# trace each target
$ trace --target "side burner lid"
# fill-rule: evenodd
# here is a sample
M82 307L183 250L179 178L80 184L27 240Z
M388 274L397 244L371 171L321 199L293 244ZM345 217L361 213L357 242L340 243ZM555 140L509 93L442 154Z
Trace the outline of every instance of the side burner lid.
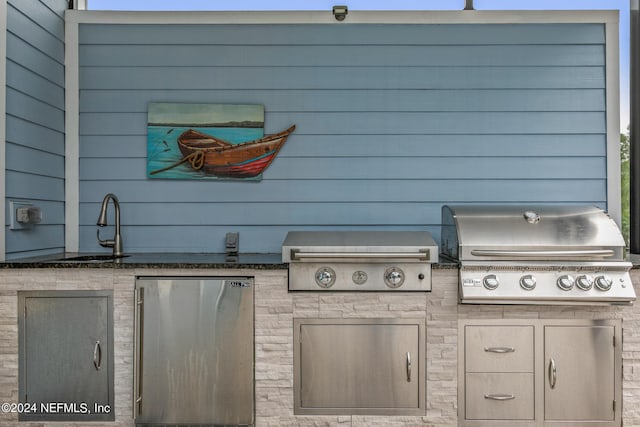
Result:
M292 231L287 234L282 247L282 256L283 262L299 261L295 255L296 253L317 254L327 254L327 257L337 261L344 260L354 255L359 258L375 258L381 261L387 256L391 259L400 257L404 254L410 255L421 252L421 262L437 263L438 255L438 247L430 233L423 231Z

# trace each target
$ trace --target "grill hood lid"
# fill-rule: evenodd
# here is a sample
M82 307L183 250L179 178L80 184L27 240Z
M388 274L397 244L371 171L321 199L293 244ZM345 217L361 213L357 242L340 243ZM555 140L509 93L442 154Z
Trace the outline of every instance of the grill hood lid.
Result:
M541 260L546 261L623 261L625 242L616 224L602 209L591 206L523 205L445 205L442 209L442 253L447 257L462 261L478 261L482 260L503 261Z

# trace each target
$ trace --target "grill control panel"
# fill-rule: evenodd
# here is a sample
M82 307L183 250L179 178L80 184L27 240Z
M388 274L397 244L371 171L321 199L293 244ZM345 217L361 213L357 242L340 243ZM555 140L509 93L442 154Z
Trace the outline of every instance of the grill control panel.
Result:
M402 263L396 264L386 263L291 263L289 267L289 290L324 291L431 291L431 265L427 263Z
M477 266L468 267L462 266L460 270L460 296L464 303L516 303L520 304L579 303L624 303L634 299L635 295L628 271L612 269L595 269L587 271L583 268L564 267L555 269L551 268L536 270L530 267L517 268L512 266L504 269L483 269Z

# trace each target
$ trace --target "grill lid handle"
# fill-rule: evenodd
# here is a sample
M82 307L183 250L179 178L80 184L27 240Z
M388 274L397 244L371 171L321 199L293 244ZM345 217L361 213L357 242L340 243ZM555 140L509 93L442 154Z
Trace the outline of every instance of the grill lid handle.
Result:
M471 250L471 255L478 256L507 257L551 257L587 257L591 258L596 257L603 258L615 256L615 251L609 249L587 250L564 250L534 251L502 250Z

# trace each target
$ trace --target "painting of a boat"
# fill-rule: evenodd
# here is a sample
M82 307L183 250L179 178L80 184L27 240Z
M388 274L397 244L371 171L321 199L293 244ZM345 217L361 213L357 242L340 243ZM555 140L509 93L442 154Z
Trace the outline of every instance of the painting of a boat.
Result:
M295 125L279 133L268 135L264 134L264 106L257 104L200 104L151 102L148 108L147 137L147 177L155 179L228 180L257 182L262 179L263 172L272 163L289 136L295 129Z
M194 169L201 170L208 175L227 178L247 178L254 177L260 174L271 164L289 136L295 129L295 124L284 131L254 140L235 144L228 142L223 139L192 129L188 129L178 136L177 141L183 159L187 159Z

